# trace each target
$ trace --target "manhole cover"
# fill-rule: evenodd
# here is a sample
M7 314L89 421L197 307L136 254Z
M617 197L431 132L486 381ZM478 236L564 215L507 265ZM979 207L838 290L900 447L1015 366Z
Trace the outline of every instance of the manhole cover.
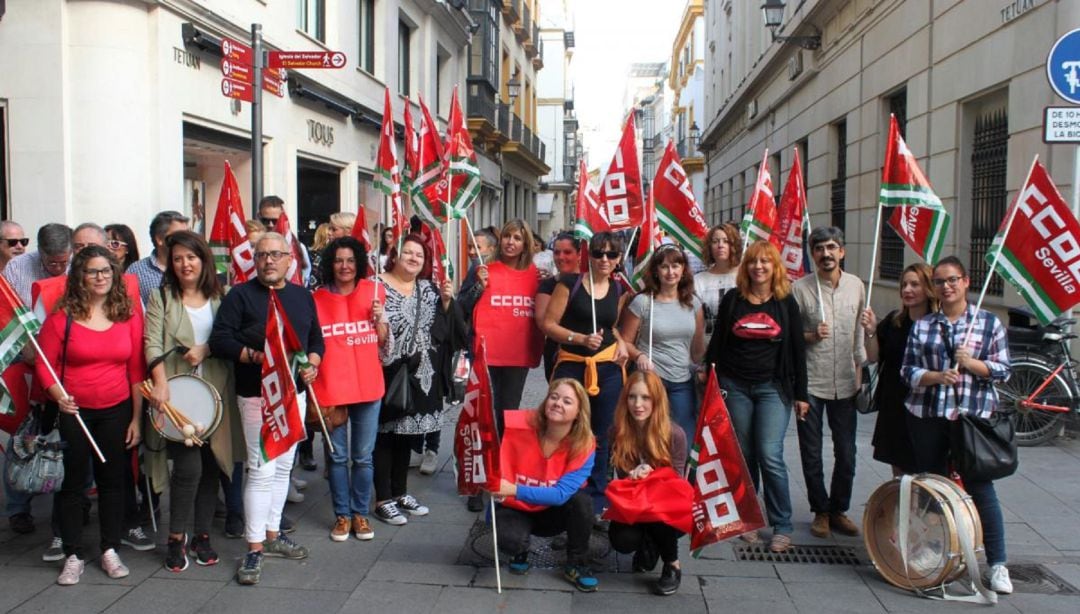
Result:
M733 546L737 560L782 563L823 564L830 565L863 565L856 548L847 546L812 546L794 545L785 552L781 553L775 553L770 551L767 544L750 545L746 544Z
M1009 564L1008 568L1015 592L1042 594L1080 595L1080 590L1053 572L1045 566L1040 564ZM990 580L986 579L987 585Z
M490 524L482 520L477 520L472 526L466 539L465 545L458 557L457 564L481 567L492 567L494 562L492 533ZM542 569L560 569L565 563L565 535L550 538L532 536L530 544L530 563L533 568ZM606 534L594 531L590 539L591 566L595 572L618 572L617 560ZM504 554L500 552L500 562L505 566Z

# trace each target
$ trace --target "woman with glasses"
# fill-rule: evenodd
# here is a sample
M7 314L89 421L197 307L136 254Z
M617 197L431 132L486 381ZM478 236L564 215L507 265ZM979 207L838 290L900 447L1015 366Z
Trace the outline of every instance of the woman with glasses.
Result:
M666 244L660 246L649 260L644 277L645 290L631 301L620 322L621 337L628 342L629 359L639 371L656 373L660 378L667 393L672 420L688 433L693 433L696 425L697 403L693 375L705 352L704 321L700 300L694 295L694 282L686 255L676 244Z
M719 303L714 332L706 354L706 363L714 364L738 440L756 488L763 482L766 513L773 532L769 548L773 553L785 552L791 547L792 513L787 469L784 459L784 440L793 407L800 418L809 410L805 350L801 316L777 248L767 241L757 241L749 246L738 268L735 291L728 292ZM743 539L752 543L761 540L757 533L750 533Z
M985 310L978 310L967 302L969 279L963 263L953 255L939 260L933 271L932 279L940 301L941 311L927 315L915 322L908 337L900 374L910 388L905 401L907 425L914 453L914 471L949 475L950 432L960 415L968 414L987 419L998 409L998 395L993 383L1007 380L1010 374L1010 361L1005 329L995 315ZM990 569L991 590L1008 595L1013 589L1006 564L1005 525L993 482L974 479L961 475L965 489L972 498L981 519L986 559Z
M616 326L627 298L613 276L622 256L622 241L613 233L605 231L594 234L589 244L589 265L591 273L561 278L552 295L545 316L543 331L550 338L560 343L552 378L571 378L583 383L589 396L592 430L597 439L597 460L592 470L589 488L596 514L601 513L607 503L604 494L608 479L608 437L616 404L622 389L624 378L623 366L628 356L626 347Z
M703 305L705 325L705 343L711 339L714 321L721 296L736 286L736 271L741 260L742 244L738 228L733 224L728 223L711 227L706 236L702 250L704 264L707 268L694 275L694 292Z
M564 277L575 277L580 271L580 253L574 236L568 232L562 232L553 240L553 260L557 275L542 280L538 286L535 303L535 315L537 326L543 330L544 322L551 297L560 279ZM550 381L555 364L555 359L559 344L550 337L545 337L543 352L543 360L545 380Z
M169 530L164 568L177 573L188 568L190 551L198 565L207 566L216 564L220 558L211 545L209 533L216 506L220 472L232 472L235 463L243 459L245 447L235 395L234 376L231 362L211 355L208 343L214 320L225 292L216 275L213 256L207 243L200 235L190 231L178 231L168 236L166 241L169 257L161 288L152 294L147 308L144 336L146 360L154 366L151 372L153 388L149 402L155 409L170 401L169 378L176 375L194 373L211 385L221 396L223 416L206 445L193 447L161 438L155 431L147 434L146 455L159 457L147 460L148 474L155 474L149 468L152 464L163 463L165 455L172 463Z
M120 264L122 271L127 271L129 267L140 259L136 238L131 228L124 224L108 224L104 229L109 237L106 246Z
M66 446L63 458L65 477L57 502L61 509L58 515L65 562L57 581L61 585L77 585L85 566L86 555L82 543L83 518L82 497L91 461L98 489L101 567L110 578L124 578L130 573L115 551L120 545L124 508L124 465L128 458L126 451L140 444L140 414L143 402L137 391L144 375L143 348L143 321L126 290L120 266L104 246L89 245L73 256L64 294L59 303L59 310L47 318L38 337L44 356L35 364L35 374L52 402L59 406L57 427ZM99 447L105 463L93 451L75 416L80 416Z

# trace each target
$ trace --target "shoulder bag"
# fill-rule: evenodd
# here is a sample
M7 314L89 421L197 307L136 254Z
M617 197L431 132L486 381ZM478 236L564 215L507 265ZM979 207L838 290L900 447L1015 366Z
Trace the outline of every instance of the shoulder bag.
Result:
M413 412L413 405L418 396L415 379L410 372L411 357L405 356L384 368L384 376L387 384L380 411L379 422L385 423L394 421ZM419 333L419 323L422 297L420 285L416 284L414 288L414 294L416 301L416 310L413 335L414 340Z
M964 414L951 424L951 453L956 470L964 480L981 481L992 481L1012 475L1018 468L1018 451L1015 439L1015 426L1010 412L994 412L989 418L985 418Z

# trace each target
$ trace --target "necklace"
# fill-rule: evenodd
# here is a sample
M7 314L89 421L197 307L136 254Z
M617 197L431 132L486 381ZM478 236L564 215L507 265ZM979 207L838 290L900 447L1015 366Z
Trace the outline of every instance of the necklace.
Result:
M763 295L755 292L751 289L750 294L754 300L758 304L763 304L769 301L772 297L772 293L770 290Z

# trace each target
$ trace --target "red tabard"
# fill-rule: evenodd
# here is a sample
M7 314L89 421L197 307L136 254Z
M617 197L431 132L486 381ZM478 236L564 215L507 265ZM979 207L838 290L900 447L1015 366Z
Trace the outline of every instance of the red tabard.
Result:
M333 406L375 401L384 395L384 378L378 355L378 340L372 313L372 304L377 284L367 280L359 280L353 292L346 296L333 293L322 287L314 293L314 300L326 347L318 377L312 385L321 406ZM385 291L383 285L378 284L378 299L385 304Z
M476 339L485 338L489 366L527 367L534 368L539 365L543 346L543 336L535 322L535 309L534 302L539 284L537 269L532 264L525 270L516 270L500 262L495 262L488 265L489 274L487 287L474 309L473 320Z
M514 410L504 412L505 426L500 452L500 472L502 479L506 479L518 484L530 486L553 486L564 475L581 468L595 449L595 445L576 458L570 458L566 450L561 447L552 454L550 458L545 458L542 452L538 435L530 424L530 416L535 410ZM513 497L508 497L503 501L503 505L529 512L542 511L546 507L522 502Z

